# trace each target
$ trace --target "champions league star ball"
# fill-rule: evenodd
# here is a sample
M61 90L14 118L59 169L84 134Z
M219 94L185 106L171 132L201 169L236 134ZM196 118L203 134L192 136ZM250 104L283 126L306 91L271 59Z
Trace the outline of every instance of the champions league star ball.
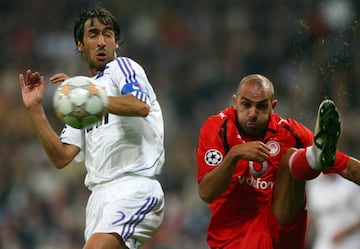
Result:
M108 97L104 88L99 87L93 79L85 76L77 76L65 80L57 89L54 95L53 102L55 112L57 117L66 124L78 129L81 129L90 127L101 120L104 112L104 109L107 105L108 101Z

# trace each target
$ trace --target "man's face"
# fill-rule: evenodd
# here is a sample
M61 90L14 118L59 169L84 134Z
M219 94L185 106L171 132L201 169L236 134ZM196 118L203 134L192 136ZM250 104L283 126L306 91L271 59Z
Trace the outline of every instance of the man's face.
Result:
M85 23L84 26L84 32L83 43L79 42L77 48L78 46L78 51L82 53L85 60L88 66L88 68L92 76L103 70L106 64L111 61L115 58L115 51L118 47L118 44L116 40L114 31L112 25L104 25L96 18L92 19L88 19Z
M268 89L259 86L259 85L248 83L250 84L244 84L239 90L236 95L233 96L233 104L236 110L238 123L241 125L242 130L245 134L254 138L262 138L265 132L271 112L276 105L276 100L272 100L272 97Z

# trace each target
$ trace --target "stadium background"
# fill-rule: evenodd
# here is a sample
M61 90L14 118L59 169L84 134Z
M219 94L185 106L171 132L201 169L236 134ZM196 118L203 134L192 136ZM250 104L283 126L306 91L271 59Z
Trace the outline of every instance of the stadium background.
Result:
M202 0L186 1L168 0L148 1L144 0L112 1L101 2L119 18L124 42L120 49L120 54L131 57L143 65L157 93L164 112L166 135L166 163L160 179L166 192L166 215L163 226L148 248L161 249L205 249L205 234L209 213L206 205L199 200L197 193L195 152L199 128L204 119L229 104L237 83L245 74L260 73L269 77L274 83L280 104L278 112L285 116L294 117L312 128L318 104L326 96L335 99L342 114L343 130L340 146L342 150L360 157L359 72L359 31L359 3L354 0L329 0L325 1L299 0L288 1L234 0ZM85 0L70 1L24 0L0 0L0 45L1 49L0 76L0 249L80 249L83 243L84 209L88 193L83 185L84 169L81 164L58 171L49 163L23 107L17 77L28 68L40 71L47 79L54 73L65 72L69 75L87 74L80 57L76 52L72 36L72 18L78 10L97 1ZM51 104L54 87L48 87L45 108L55 128L60 131L62 125L54 116Z

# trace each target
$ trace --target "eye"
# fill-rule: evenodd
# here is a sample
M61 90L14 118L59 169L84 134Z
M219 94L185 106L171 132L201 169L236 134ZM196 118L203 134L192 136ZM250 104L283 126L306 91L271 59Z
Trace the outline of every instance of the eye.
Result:
M257 105L257 109L264 110L266 110L268 108L268 104L266 103L261 103Z
M246 101L242 102L241 101L241 105L245 107L246 108L250 108L251 106L252 105L248 102L244 102Z
M103 34L104 36L108 38L112 38L115 37L115 34L113 30L111 29L106 29L104 33Z
M91 31L88 33L88 37L91 38L95 38L96 37L98 33L93 31Z

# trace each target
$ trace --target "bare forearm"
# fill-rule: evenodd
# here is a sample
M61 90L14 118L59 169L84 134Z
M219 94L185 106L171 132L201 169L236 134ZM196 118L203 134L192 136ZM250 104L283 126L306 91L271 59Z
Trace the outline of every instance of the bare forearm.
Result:
M351 156L344 170L341 174L343 177L359 185L360 185L360 162L359 160L352 157Z
M237 160L233 160L228 157L224 159L224 161L213 170L206 175L204 177L201 181L199 185L199 194L201 199L207 203L211 203L215 199L221 196L225 192L229 185L236 165Z
M140 116L144 117L148 115L150 108L147 104L137 99L134 95L130 94L125 94L127 95L113 96L109 96L109 102L107 108L108 112L119 115L126 116Z
M224 160L214 169L206 175L204 177L201 181L199 185L199 194L202 200L208 203L210 203L215 199L222 195L228 188L232 178L234 170L236 167L238 160L255 161L262 162L268 159L270 150L265 144L259 141L250 142L238 144L232 147L231 148L224 158Z
M59 137L52 128L41 106L34 108L37 110L29 110L29 113L32 119L37 132L39 138L51 162L58 168L62 168L71 162L74 156L77 153L75 148L71 148L65 149L69 146L63 144L59 138Z

